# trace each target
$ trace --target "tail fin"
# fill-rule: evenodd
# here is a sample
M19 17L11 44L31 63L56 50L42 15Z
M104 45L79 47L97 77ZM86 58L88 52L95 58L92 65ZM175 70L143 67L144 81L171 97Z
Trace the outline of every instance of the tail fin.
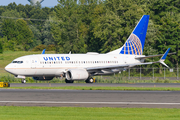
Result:
M118 49L108 53L109 54L122 54L137 55L141 55L143 54L143 50L145 41L146 34L148 26L149 19L149 15L143 15L141 19L138 24L137 24L135 28L125 43L122 47Z

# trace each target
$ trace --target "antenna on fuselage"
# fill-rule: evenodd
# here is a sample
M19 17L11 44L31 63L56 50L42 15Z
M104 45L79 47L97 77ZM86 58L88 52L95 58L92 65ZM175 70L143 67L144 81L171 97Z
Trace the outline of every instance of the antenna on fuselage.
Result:
M42 52L42 54L45 54L45 50L46 50L45 48Z
M68 53L71 54L71 51Z

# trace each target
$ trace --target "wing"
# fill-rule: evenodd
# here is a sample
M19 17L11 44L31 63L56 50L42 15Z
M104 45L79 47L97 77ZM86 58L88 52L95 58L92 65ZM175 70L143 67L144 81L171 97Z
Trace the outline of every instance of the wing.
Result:
M143 59L155 57L162 56L165 54L160 54L158 55L153 55L141 57L137 57L134 59ZM173 53L168 53L168 55L175 54L177 54L175 52Z
M146 62L148 63L143 63L129 64L118 65L104 66L94 67L90 67L86 68L87 71L98 70L112 69L119 69L124 68L124 69L135 66L139 65L143 65L152 64L156 62Z

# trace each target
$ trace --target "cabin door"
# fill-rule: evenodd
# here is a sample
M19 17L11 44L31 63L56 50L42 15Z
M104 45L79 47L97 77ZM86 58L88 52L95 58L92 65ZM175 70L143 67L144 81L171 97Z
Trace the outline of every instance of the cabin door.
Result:
M32 69L36 69L37 65L37 60L33 59L31 59L31 67Z

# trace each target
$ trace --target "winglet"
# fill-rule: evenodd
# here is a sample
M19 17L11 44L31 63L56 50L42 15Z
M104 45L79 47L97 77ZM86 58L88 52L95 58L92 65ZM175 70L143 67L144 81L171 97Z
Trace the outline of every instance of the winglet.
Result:
M166 58L170 49L169 47L161 58L162 59L159 59L164 61Z
M170 51L170 48L168 48L164 54L159 61L159 62L168 68L170 67L168 66L164 63L164 62L167 56L169 51Z
M42 54L45 54L45 50L46 50L45 48L42 52Z

